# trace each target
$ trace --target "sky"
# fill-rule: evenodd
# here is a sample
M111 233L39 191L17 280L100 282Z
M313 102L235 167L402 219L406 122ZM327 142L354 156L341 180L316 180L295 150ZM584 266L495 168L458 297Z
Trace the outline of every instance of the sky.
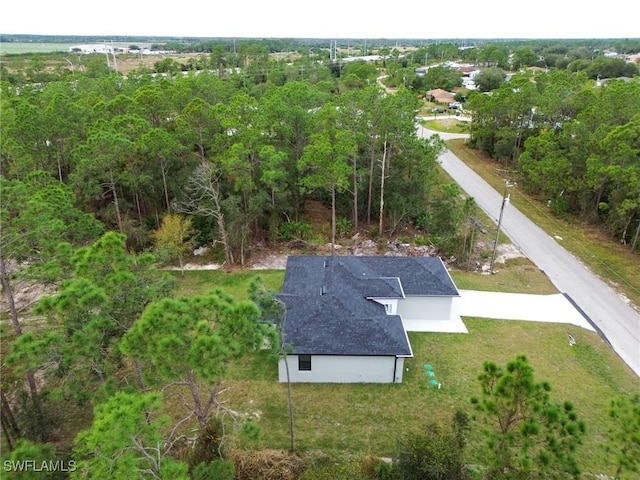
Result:
M435 2L411 0L381 2L374 0L320 0L312 2L300 0L185 0L179 1L117 0L97 1L73 0L7 0L3 5L0 21L0 33L10 34L185 37L266 38L353 38L418 39L533 38L640 38L640 3L627 0L612 0L596 3L582 3L572 0L534 0L517 2L506 0L460 0Z

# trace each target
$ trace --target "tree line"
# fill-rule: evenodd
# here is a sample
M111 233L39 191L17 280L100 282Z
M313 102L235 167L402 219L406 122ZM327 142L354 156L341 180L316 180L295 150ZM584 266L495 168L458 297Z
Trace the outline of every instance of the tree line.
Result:
M91 213L107 227L126 235L130 246L140 250L149 246L165 212L192 214L199 244L221 243L229 264L244 263L255 241L283 239L304 212L306 199L315 198L332 207L334 226L338 217L356 229L364 223L377 226L380 234L396 233L401 226L414 224L419 217L434 219L424 224L425 233L448 236L457 233L431 215L431 203L442 196L436 171L441 145L437 140L425 140L417 137L413 118L420 103L407 89L388 96L375 84L367 85L371 72L357 65L342 74L346 82L338 82L328 69L305 81L289 81L280 86L254 82L247 88L238 74L225 79L208 72L172 78L142 76L130 78L77 76L74 81L15 87L3 85L2 177L8 182L20 182L39 170L72 192L82 210ZM5 204L11 218L20 216L20 205Z
M555 215L572 215L582 220L602 227L616 239L636 252L640 250L640 113L640 83L636 80L612 80L598 84L582 73L572 73L566 70L553 70L547 73L519 73L487 95L478 93L469 96L467 107L474 112L470 128L472 145L499 162L507 175L519 180L522 188L546 202Z

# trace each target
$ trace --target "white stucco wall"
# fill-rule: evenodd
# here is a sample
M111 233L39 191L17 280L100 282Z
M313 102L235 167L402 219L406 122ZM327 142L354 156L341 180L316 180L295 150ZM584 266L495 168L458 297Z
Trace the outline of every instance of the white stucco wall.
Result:
M397 358L393 356L347 356L313 355L311 361L311 371L298 371L298 355L288 355L288 363L291 382L327 383L401 383L404 366L404 358ZM279 359L279 380L282 384L287 381L284 359Z
M433 331L448 331L447 323L461 323L459 316L454 312L452 312L452 297L409 296L398 301L397 311L402 318L406 331L426 332ZM458 331L460 328L456 325L452 331Z

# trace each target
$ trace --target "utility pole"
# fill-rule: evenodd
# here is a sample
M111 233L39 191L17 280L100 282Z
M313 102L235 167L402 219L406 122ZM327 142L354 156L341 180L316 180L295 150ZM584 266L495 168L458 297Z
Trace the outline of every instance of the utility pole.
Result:
M509 188L517 186L517 183L512 183L505 179L505 185L501 207L497 227L497 231L494 243L491 261L490 264L490 274L496 273L494 271L494 265L499 237L501 224L502 222L504 210L506 205L510 199L510 194L507 193Z

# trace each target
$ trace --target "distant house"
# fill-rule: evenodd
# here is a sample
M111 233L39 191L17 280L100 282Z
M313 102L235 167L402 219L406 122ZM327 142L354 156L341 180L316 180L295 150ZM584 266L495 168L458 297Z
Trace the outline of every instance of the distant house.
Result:
M83 45L76 45L69 47L69 51L73 53L91 54L92 53L116 53L118 49L112 45L104 44L85 44Z
M433 89L435 90L430 90L426 92L427 98L428 100L433 101L439 103L448 104L454 101L455 94L441 89Z
M419 257L319 256L292 256L288 258L283 291L278 297L286 306L283 330L288 353L286 365L284 358L279 361L279 382L287 382L287 365L291 382L344 383L401 383L404 369L404 359L414 356L406 331L467 332L466 328L455 310L453 300L460 294L440 258Z

